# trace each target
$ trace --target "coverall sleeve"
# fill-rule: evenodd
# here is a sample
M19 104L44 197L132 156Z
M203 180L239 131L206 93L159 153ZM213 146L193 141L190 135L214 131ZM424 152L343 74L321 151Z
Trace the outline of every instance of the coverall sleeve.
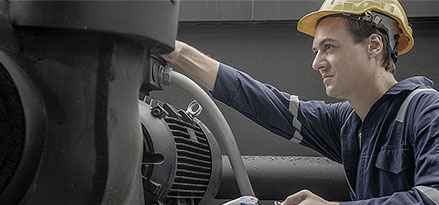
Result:
M340 203L344 205L359 204L387 205L388 204L411 204L428 205L439 204L439 92L427 92L420 94L411 101L406 118L409 127L408 131L413 148L414 158L414 187L405 192L396 192L389 196L365 200Z
M213 92L213 97L232 107L244 115L268 130L289 140L309 147L319 152L330 159L337 162L341 162L339 131L340 133L340 121L335 112L342 110L343 104L326 104L321 101L309 101L307 102L299 101L297 97L280 91L272 86L265 84L253 79L248 75L224 64L220 65Z

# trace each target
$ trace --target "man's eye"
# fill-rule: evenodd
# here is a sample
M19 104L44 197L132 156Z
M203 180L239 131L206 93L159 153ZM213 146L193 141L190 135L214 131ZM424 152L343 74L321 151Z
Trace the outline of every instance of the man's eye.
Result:
M326 50L332 48L333 46L329 44L326 44L325 47Z

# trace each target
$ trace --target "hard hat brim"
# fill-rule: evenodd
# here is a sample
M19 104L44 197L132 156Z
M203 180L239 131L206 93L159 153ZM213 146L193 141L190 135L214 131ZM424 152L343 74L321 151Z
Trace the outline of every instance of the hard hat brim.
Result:
M297 29L298 31L314 37L317 25L318 20L322 18L323 17L334 14L337 14L341 12L335 11L316 11L306 15L300 19L297 25Z

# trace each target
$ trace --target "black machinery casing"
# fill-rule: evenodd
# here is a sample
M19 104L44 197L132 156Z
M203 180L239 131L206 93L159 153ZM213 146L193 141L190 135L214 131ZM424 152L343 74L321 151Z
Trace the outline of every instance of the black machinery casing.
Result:
M219 188L222 171L222 161L220 149L210 130L200 121L184 111L168 104L149 99L144 102L139 100L139 106L145 141L144 160L142 169L145 197L152 200L146 204L152 204L158 201L167 204L209 204L214 198ZM154 162L146 160L152 158L159 159Z
M167 53L172 51L174 47L174 42L177 36L179 0L145 1L131 1L126 1L11 1L9 6L10 8L10 17L15 26L26 27L52 28L85 31L95 31L113 33L119 35L132 37L143 41L151 47L153 53Z
M177 31L179 1L0 1L0 48L1 78L6 88L1 88L1 109L9 110L8 115L1 115L0 127L7 128L0 131L0 141L9 143L10 148L15 147L17 151L0 150L0 204L144 204L141 179L140 172L143 149L142 144L143 139L139 115L138 102L139 90L144 82L144 74L150 72L150 55L168 52L173 49Z

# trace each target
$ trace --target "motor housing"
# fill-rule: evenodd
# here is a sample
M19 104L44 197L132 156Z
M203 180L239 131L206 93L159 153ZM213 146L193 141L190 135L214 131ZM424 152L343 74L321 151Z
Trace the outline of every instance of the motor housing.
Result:
M213 200L219 188L222 171L222 160L219 147L214 137L208 128L201 121L182 110L171 105L147 98L145 101L139 101L139 111L143 130L144 140L144 153L142 163L142 174L146 204L162 203L167 204L207 204Z

